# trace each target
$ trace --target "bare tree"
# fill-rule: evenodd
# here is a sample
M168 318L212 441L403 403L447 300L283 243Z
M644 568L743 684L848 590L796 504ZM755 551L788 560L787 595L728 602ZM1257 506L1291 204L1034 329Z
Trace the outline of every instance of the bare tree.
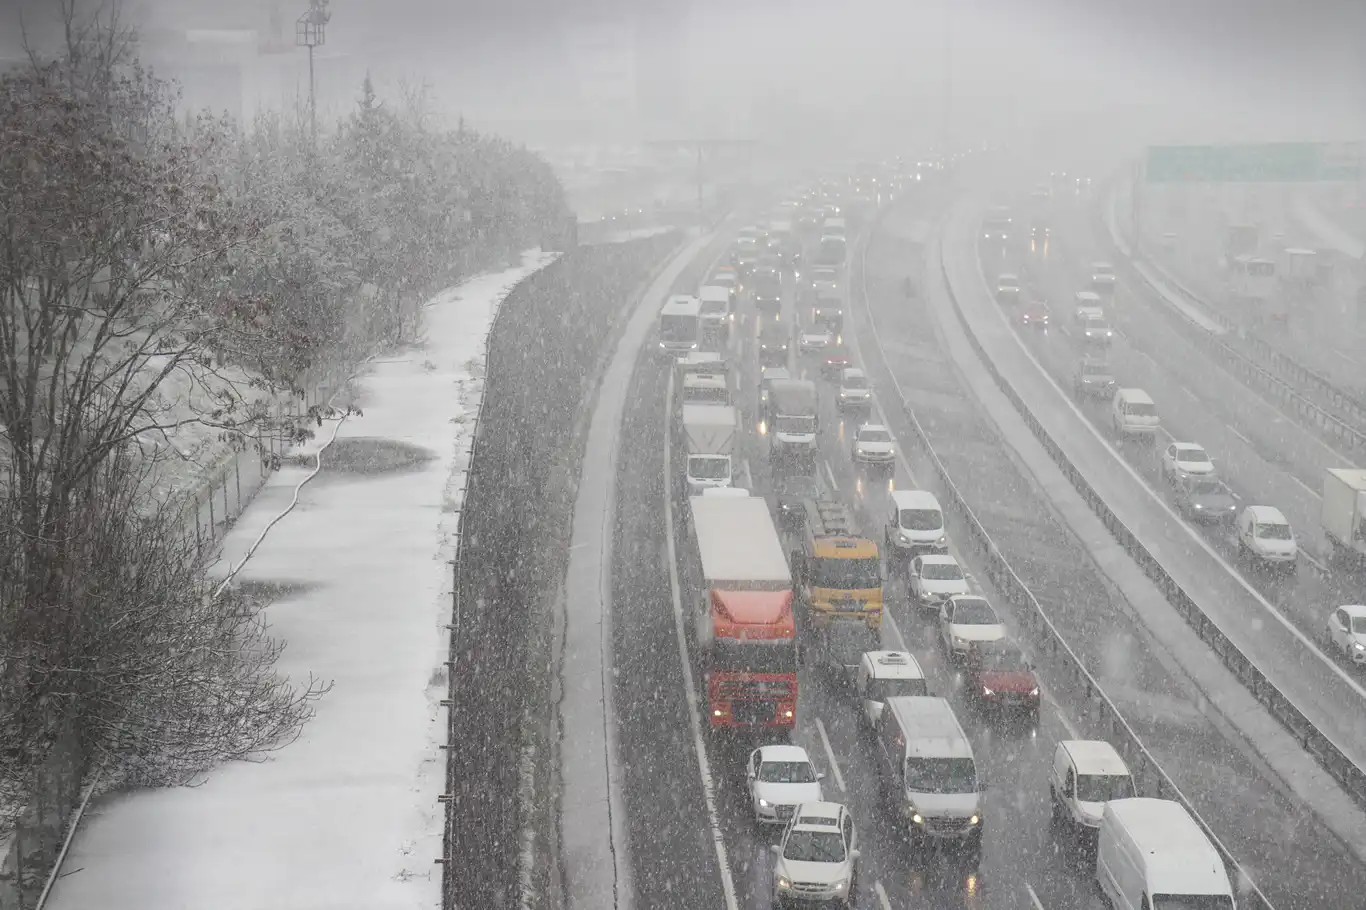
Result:
M206 601L199 592L202 567L185 541L177 504L148 498L158 459L141 444L194 422L243 444L269 423L262 381L225 375L215 342L231 318L222 296L238 253L261 236L253 219L240 212L205 165L230 137L210 120L188 132L175 121L172 93L129 56L130 38L114 18L90 23L66 7L66 56L0 77L0 459L0 734L11 747L10 761L21 765L42 749L55 717L75 718L87 743L118 760L133 778L173 782L222 758L249 757L289 739L299 728L321 688L311 682L298 692L272 673L279 652L255 614L229 601ZM167 398L169 388L196 390L203 406L187 414Z

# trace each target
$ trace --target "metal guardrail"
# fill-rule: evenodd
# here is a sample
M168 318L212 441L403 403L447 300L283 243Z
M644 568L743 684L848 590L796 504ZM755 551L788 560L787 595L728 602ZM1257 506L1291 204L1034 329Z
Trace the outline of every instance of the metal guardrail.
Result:
M500 552L523 564L523 545L536 530L499 498L507 489L485 492L478 479L489 464L504 486L514 477L519 506L526 507L550 463L544 452L573 443L572 427L544 428L537 419L573 421L574 412L559 413L561 401L548 402L535 413L524 413L529 398L582 396L596 375L581 355L594 355L611 329L609 312L594 320L585 318L585 310L611 301L604 288L573 287L559 274L569 266L563 256L513 289L496 307L484 347L484 381L470 437L469 457L458 510L456 555L452 561L452 617L449 625L448 694L441 704L448 709L442 857L442 907L526 905L530 892L547 890L532 875L549 875L553 862L538 871L525 868L526 845L517 843L519 834L531 830L546 807L544 794L534 793L535 761L545 761L549 750L527 750L530 683L526 673L490 681L509 704L497 703L475 683L524 662L529 638L530 599L539 595L511 570L494 578L472 577ZM659 249L648 274L657 275L679 244L674 234L629 243L580 249L603 259L625 255L643 246ZM524 389L489 385L505 366L534 387L544 369L558 370L560 382ZM609 268L603 282L618 282L630 274ZM531 439L511 440L507 429L514 425ZM510 324L512 310L522 311L521 324ZM494 417L517 417L501 428ZM494 613L499 621L485 622Z
M1137 240L1132 244L1130 257L1155 270L1180 293L1234 337L1245 343L1254 356L1244 354L1211 333L1202 331L1186 333L1209 353L1228 365L1242 381L1256 384L1293 410L1296 417L1309 422L1310 427L1357 452L1366 451L1366 405L1318 373L1306 367L1259 336L1246 330L1156 261L1142 254ZM1164 305L1159 309L1186 329L1189 323L1138 270L1134 269L1136 276ZM1305 387L1320 395L1329 405L1348 415L1355 425L1333 414L1302 392ZM1101 237L1109 234L1108 226L1102 225Z
M1201 639L1219 656L1221 661L1254 696L1347 792L1357 805L1366 808L1366 772L1352 761L1293 704L1223 632L1172 577L1137 537L1114 513L1072 462L1022 398L986 354L950 287L950 297L957 317L974 349L982 359L997 385L1008 398L1052 458L1111 532ZM947 283L949 277L941 257L940 265Z
M1019 608L1013 614L1023 622L1035 643L1041 646L1052 670L1061 673L1078 703L1082 721L1100 728L1126 761L1141 795L1174 800L1182 804L1205 832L1239 880L1234 883L1246 910L1274 910L1273 906L1163 768L1081 660L1039 602L1002 553L967 502L915 414L893 373L892 380L902 407L947 494L948 508L969 532L967 542L987 568L987 575L997 592ZM977 355L987 363L996 380L1019 410L1022 406L1018 396L1013 396L966 324L945 270L944 278L951 302ZM867 308L866 272L860 256L860 286ZM963 544L963 538L955 535L955 542ZM1027 410L1020 411L1030 421Z

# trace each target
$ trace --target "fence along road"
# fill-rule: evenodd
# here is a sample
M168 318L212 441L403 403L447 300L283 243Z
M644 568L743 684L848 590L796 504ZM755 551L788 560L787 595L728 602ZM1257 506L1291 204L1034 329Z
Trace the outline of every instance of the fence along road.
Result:
M962 255L962 245L971 250L972 215L986 206L978 199L959 207L948 234L960 247L945 247L944 271L955 292L956 311L995 379L1069 478L1187 621L1245 685L1361 806L1366 804L1366 775L1362 771L1362 756L1366 754L1366 733L1357 722L1366 690L1285 619L1145 485L1030 356L1004 320L988 292L978 264Z

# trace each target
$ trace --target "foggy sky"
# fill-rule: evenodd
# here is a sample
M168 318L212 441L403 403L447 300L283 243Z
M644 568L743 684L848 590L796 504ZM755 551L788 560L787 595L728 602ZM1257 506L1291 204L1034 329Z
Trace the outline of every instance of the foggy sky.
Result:
M612 122L638 132L742 134L777 123L830 123L832 128L892 128L939 135L947 126L964 141L995 131L1081 123L1108 129L1136 117L1195 141L1230 139L1356 139L1366 134L1366 3L1280 0L840 0L333 0L326 56L346 61L319 90L330 106L350 104L360 75L369 70L382 87L418 79L430 85L443 110L506 129L523 122ZM125 0L140 22L168 28L268 29L271 0ZM305 0L280 1L276 5L288 40ZM42 6L39 0L0 0L11 21L18 5Z

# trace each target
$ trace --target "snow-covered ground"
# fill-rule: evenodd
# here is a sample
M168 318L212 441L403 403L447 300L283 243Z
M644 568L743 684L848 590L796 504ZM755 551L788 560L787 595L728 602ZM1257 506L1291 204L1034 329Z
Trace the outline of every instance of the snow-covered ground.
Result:
M551 257L527 254L522 267L473 279L434 298L425 312L425 344L378 358L357 385L361 415L346 419L323 458L324 471L300 493L298 506L271 530L236 580L289 585L267 613L274 633L288 642L279 670L302 681L311 673L335 684L298 740L261 763L234 763L215 770L201 786L113 795L88 810L48 906L52 910L413 910L439 907L443 774L446 635L457 518L486 336L496 300ZM308 468L287 467L275 473L224 541L222 565L237 565L270 520L286 509ZM315 452L333 436L327 425L305 451Z

